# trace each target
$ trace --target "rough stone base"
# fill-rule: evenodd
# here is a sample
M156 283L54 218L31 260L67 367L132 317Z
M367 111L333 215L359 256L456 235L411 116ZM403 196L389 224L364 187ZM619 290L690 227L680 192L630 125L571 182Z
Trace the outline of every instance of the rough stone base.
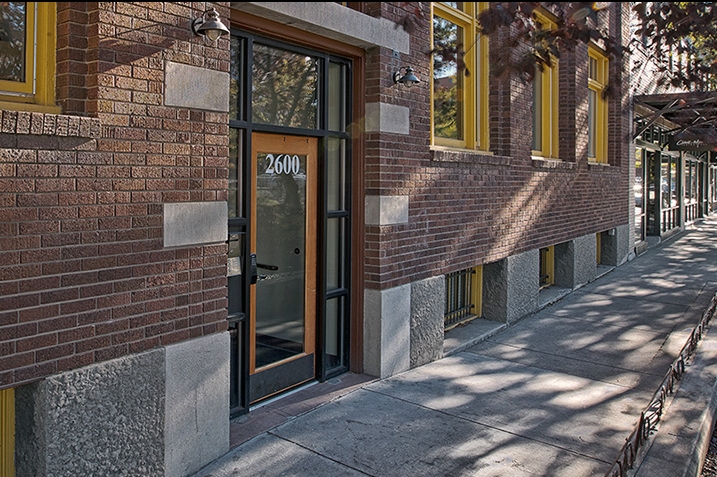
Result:
M630 224L625 224L615 228L612 234L603 232L601 236L601 264L611 266L619 266L626 262L631 252L630 243Z
M486 319L506 323L512 322L538 309L539 303L539 253L538 249L508 257L500 261L483 265L483 315Z
M411 368L419 366L434 361L443 357L444 326L445 294L445 276L440 276L413 283L411 287L411 314L410 349L410 364Z
M596 238L594 234L589 234L555 246L555 285L559 287L573 289L594 279L596 275L597 261Z
M39 382L17 388L15 392L16 414L16 475L26 477L75 477L79 476L146 477L184 477L226 452L229 447L229 333L222 333L104 362L52 376Z

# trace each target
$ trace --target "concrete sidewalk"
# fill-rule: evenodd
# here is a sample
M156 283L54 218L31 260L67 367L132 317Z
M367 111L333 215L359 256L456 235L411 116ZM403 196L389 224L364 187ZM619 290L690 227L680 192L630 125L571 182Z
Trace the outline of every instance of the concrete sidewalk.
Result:
M294 398L294 412L267 412L263 430L199 472L196 477L255 476L422 476L468 476L491 477L536 476L605 476L673 363L717 291L717 218L702 221L683 232L511 326L481 322L460 329L461 336L473 329L475 338L462 346L454 345L445 358L384 380L367 380L353 374L342 378L352 383L322 405ZM657 429L645 447L632 474L653 477L695 475L712 431L717 370L717 339L705 334ZM261 408L248 414L261 416Z

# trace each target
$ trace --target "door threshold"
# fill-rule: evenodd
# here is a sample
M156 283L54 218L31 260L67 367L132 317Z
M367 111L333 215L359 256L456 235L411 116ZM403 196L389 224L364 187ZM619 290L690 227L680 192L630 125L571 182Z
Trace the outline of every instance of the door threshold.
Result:
M234 448L254 437L280 425L293 418L315 409L339 397L352 392L370 383L378 380L378 378L364 374L348 372L324 382L312 381L285 393L266 400L251 407L249 412L230 420L230 448Z
M262 407L283 399L291 395L304 390L319 383L317 382L319 381L313 380L295 387L288 391L282 392L274 396L267 399L261 401L249 407L249 412L253 411Z

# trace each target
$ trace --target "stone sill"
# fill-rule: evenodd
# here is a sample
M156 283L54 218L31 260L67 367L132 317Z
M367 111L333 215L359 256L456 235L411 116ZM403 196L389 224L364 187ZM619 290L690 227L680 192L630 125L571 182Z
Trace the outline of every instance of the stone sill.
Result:
M588 169L592 171L607 172L619 172L619 168L615 168L608 163L602 163L588 161Z
M0 110L1 117L0 124L0 133L5 134L49 136L62 137L72 137L98 139L101 134L101 123L99 119L95 118L48 113L23 111Z
M439 162L450 162L476 164L503 166L509 166L511 162L511 157L494 155L488 152L482 151L451 149L445 149L433 147L431 150L431 160Z
M559 160L553 159L549 159L537 157L532 157L532 164L534 168L544 169L567 170L573 170L577 168L577 164L574 162L570 162Z

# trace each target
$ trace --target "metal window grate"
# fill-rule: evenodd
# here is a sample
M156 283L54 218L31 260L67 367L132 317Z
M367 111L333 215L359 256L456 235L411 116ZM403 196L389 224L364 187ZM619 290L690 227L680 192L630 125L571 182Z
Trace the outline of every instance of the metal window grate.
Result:
M450 273L446 275L446 294L444 320L444 328L447 329L475 317L475 303L472 294L473 287L472 280L474 279L475 269L466 269Z

